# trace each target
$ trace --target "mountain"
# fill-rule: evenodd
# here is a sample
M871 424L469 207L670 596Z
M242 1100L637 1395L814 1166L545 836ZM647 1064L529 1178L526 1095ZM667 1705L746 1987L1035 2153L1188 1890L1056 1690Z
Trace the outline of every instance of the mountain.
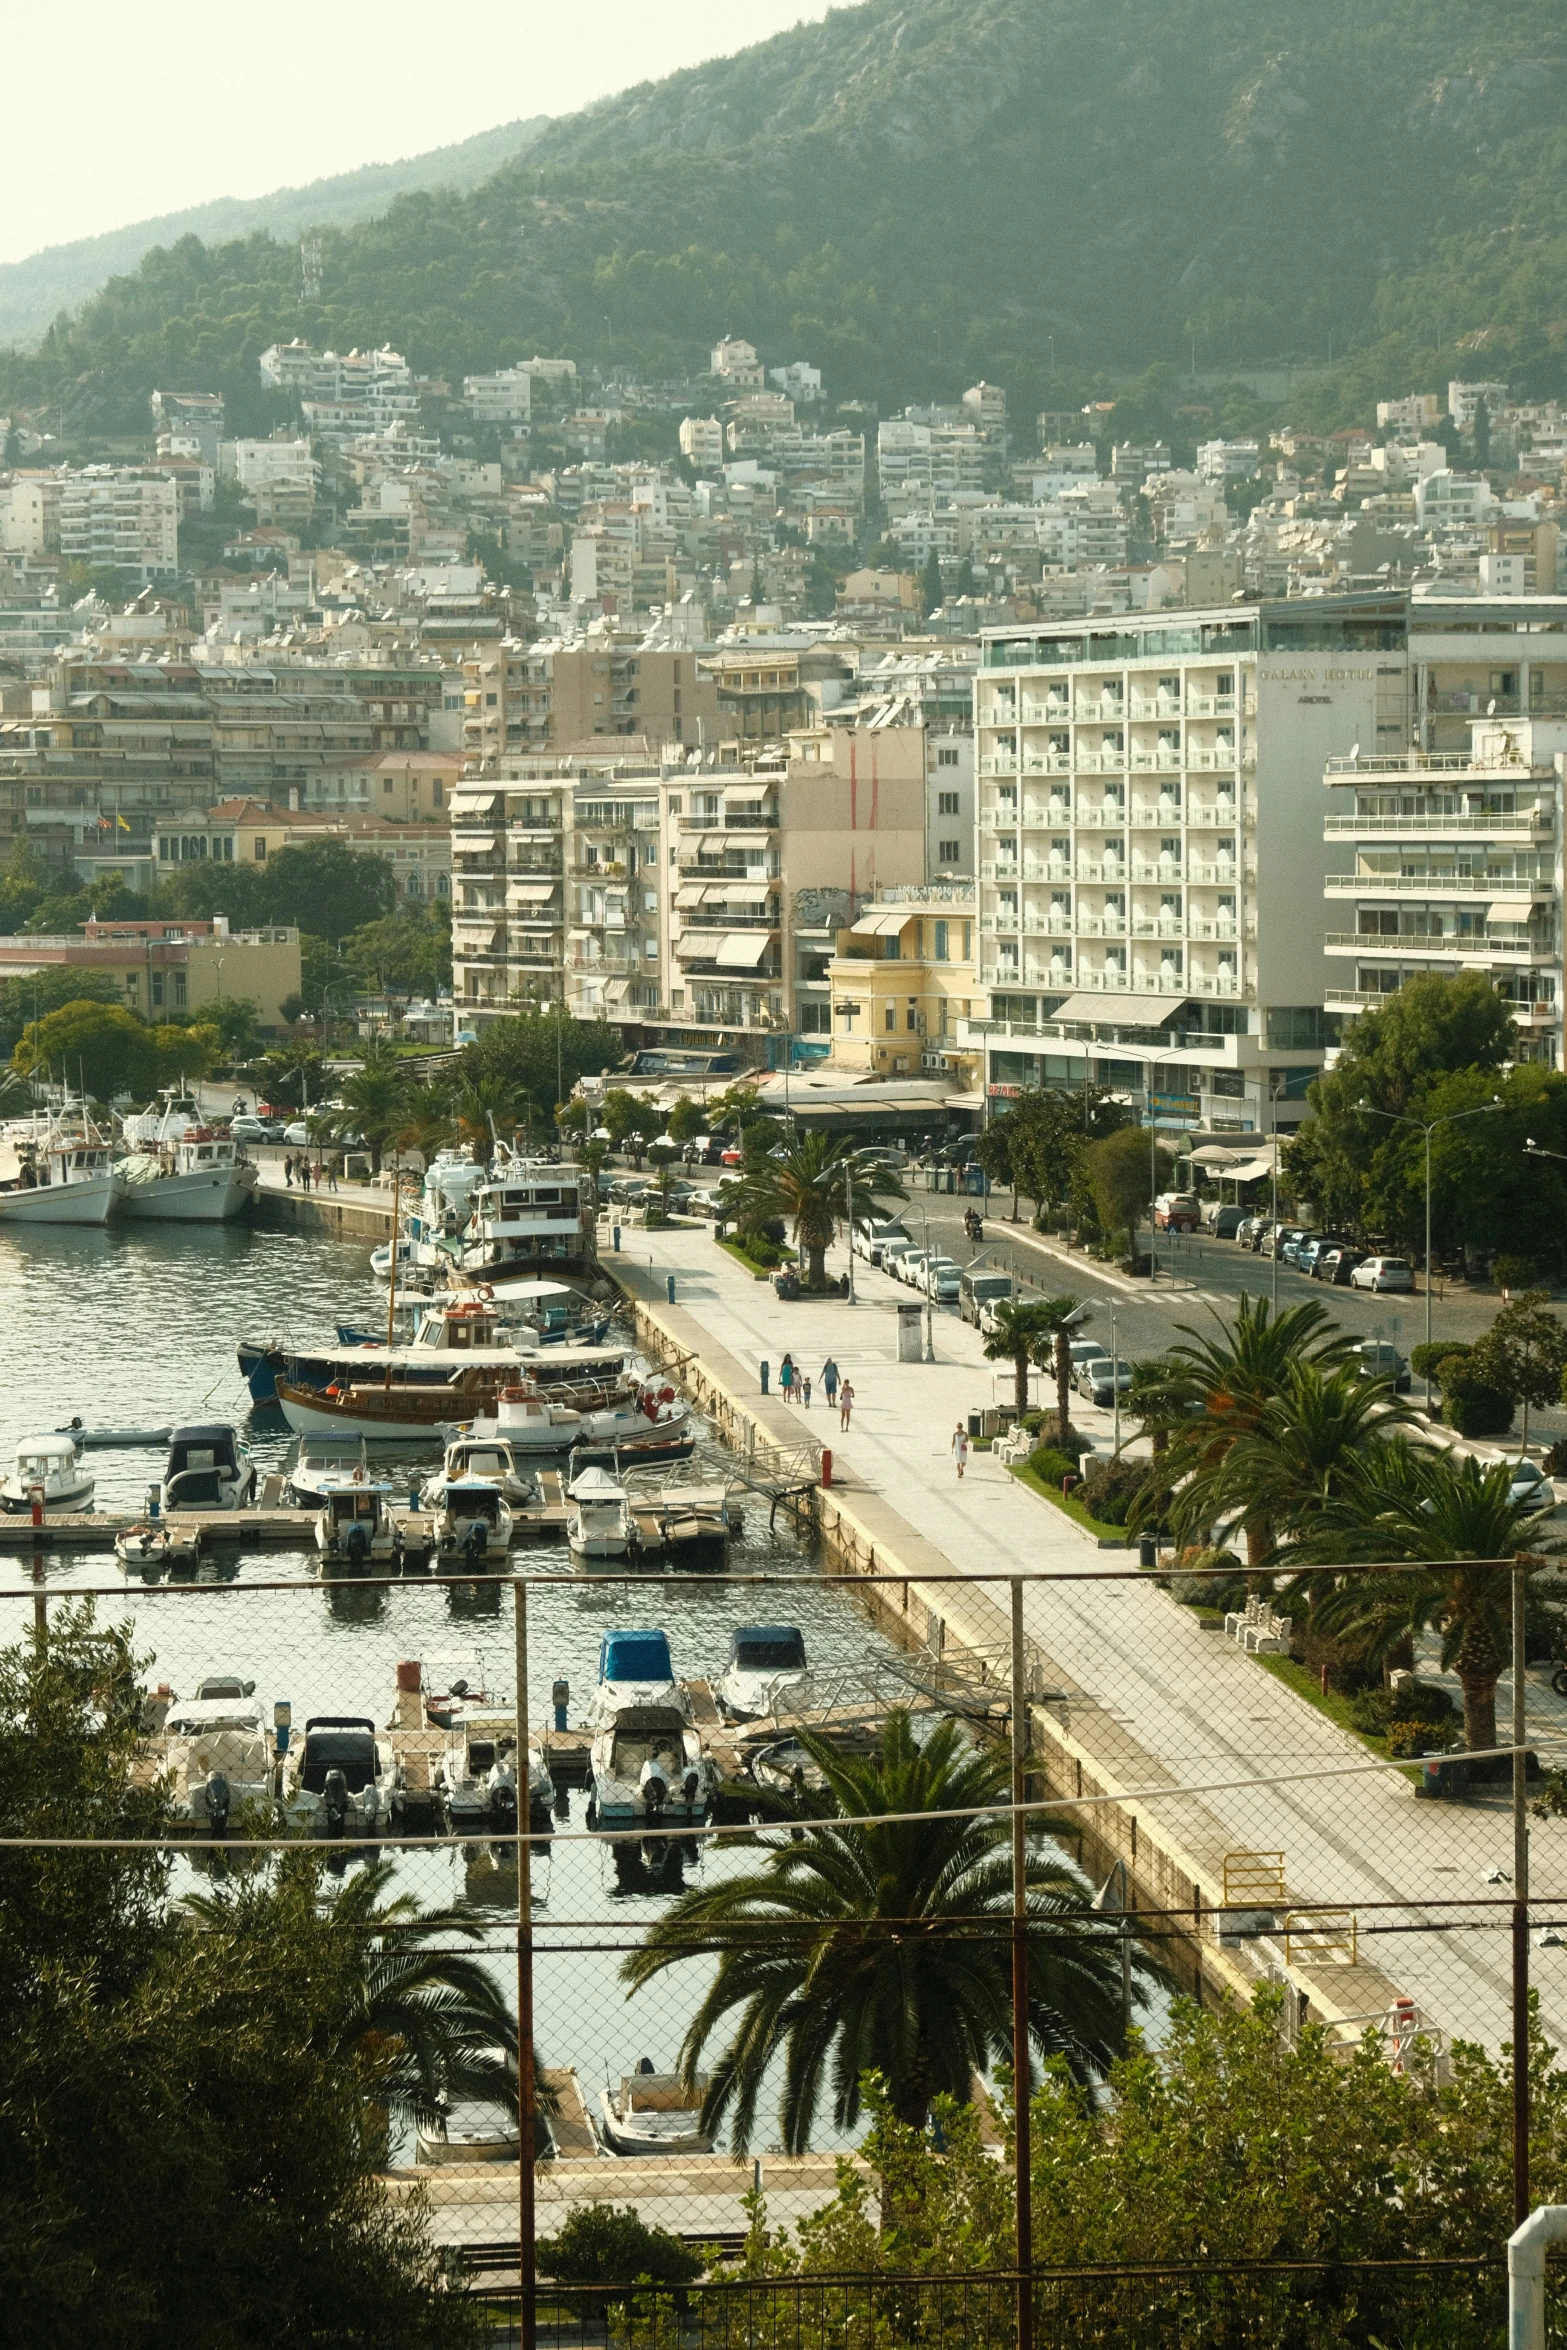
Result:
M302 301L296 250L261 232L221 245L185 238L112 283L28 357L0 361L0 409L58 404L79 429L140 426L152 384L226 390L240 415L255 402L255 354L280 335L343 346L392 341L421 369L456 375L539 349L658 374L697 371L721 332L748 335L772 362L802 356L824 367L833 393L887 405L954 394L981 374L1008 387L1015 413L1078 402L1142 375L1143 413L1174 409L1187 367L1209 376L1266 364L1340 362L1328 398L1358 414L1371 392L1433 387L1455 372L1501 375L1538 393L1567 388L1567 16L1549 0L1142 0L864 0L728 58L631 90L554 124L477 187L404 193L372 221L324 231L321 299Z
M0 348L34 341L61 311L82 304L112 277L135 269L148 251L190 235L209 242L242 237L258 229L282 239L295 238L306 228L331 224L346 227L367 219L404 191L436 187L469 189L525 150L547 124L547 115L505 124L455 144L391 163L367 165L355 171L248 199L222 198L71 243L45 248L17 262L0 265Z

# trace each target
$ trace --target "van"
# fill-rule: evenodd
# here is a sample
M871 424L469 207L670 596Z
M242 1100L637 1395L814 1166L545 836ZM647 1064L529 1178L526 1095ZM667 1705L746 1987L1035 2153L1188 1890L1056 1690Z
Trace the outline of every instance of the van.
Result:
M982 1271L965 1269L962 1274L959 1293L959 1311L961 1320L978 1325L982 1306L1009 1298L1014 1294L1011 1274L993 1269Z
M1158 1196L1154 1204L1154 1224L1157 1229L1191 1233L1196 1230L1199 1219L1198 1202L1193 1194L1166 1193Z
M902 1223L895 1218L868 1217L856 1220L852 1235L853 1253L863 1256L874 1266L881 1266L889 1243L897 1241L913 1243Z
M1202 1208L1202 1228L1216 1238L1233 1240L1247 1214L1246 1209L1240 1205L1209 1202Z

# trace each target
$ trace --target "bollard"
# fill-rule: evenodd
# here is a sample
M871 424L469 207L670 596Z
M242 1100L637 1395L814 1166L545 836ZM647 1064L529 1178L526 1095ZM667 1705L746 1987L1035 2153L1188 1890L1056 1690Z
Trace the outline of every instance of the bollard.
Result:
M616 1222L612 1227L612 1247L614 1253L621 1253L621 1226Z
M671 1272L666 1275L666 1301L673 1305L676 1301L676 1275Z
M289 1748L291 1724L291 1702L278 1700L274 1705L274 1732L276 1753L279 1759L285 1756Z
M561 1677L552 1683L552 1700L554 1711L554 1727L557 1733L566 1733L568 1726L569 1680Z
M44 1490L41 1486L35 1485L30 1488L31 1520L33 1527L38 1528L42 1527L44 1520Z
M821 1471L820 1482L823 1489L830 1489L833 1481L833 1456L830 1449L824 1447L821 1454Z
M762 1359L759 1366L760 1376L760 1392L765 1396L769 1391L770 1366L767 1359Z

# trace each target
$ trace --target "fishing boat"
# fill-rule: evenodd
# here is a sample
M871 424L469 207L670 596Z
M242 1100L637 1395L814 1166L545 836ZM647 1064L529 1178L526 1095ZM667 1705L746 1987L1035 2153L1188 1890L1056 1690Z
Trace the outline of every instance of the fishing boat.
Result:
M125 1132L137 1145L119 1165L124 1181L122 1204L124 1216L135 1221L201 1223L231 1221L246 1210L260 1185L259 1169L247 1159L241 1145L169 1109L151 1135L133 1133L133 1128L148 1121L128 1121Z
M201 1682L193 1700L174 1702L164 1720L164 1770L169 1780L174 1817L223 1833L240 1817L260 1828L270 1823L273 1806L273 1746L264 1708L254 1695L255 1682L217 1675Z
M83 1465L80 1447L71 1433L49 1433L24 1439L17 1447L12 1471L0 1484L0 1507L10 1514L30 1512L35 1495L41 1498L43 1510L83 1510L91 1507L95 1486L95 1475Z
M612 2154L623 2157L712 2154L715 2137L701 2127L701 2112L709 2087L709 2075L700 2073L689 2087L678 2075L656 2072L650 2059L643 2058L631 2075L623 2076L618 2093L607 2086L601 2094L600 2138Z
M253 1403L274 1402L279 1379L296 1386L318 1387L364 1381L380 1371L398 1385L441 1387L458 1367L484 1367L496 1383L528 1377L551 1389L613 1379L623 1370L631 1350L626 1346L580 1345L563 1338L545 1340L531 1325L509 1326L503 1308L487 1294L472 1292L422 1305L411 1337L395 1336L395 1290L384 1341L354 1329L339 1329L335 1344L310 1348L272 1340L245 1340L236 1351Z
M383 1833L402 1815L404 1776L402 1763L378 1744L374 1723L361 1717L324 1717L308 1719L301 1742L289 1746L282 1765L281 1805L290 1828L336 1838Z
M774 1715L802 1690L809 1671L803 1636L796 1626L742 1625L732 1633L726 1668L712 1690L720 1711L727 1721L754 1720Z
M0 1138L0 1227L39 1224L105 1225L119 1211L127 1181L108 1144L89 1123L73 1133L62 1121L8 1127Z
M625 1488L604 1468L591 1466L576 1471L565 1488L568 1507L566 1534L569 1551L587 1559L624 1557L637 1544L637 1528Z
M329 1436L387 1442L415 1442L432 1436L444 1443L493 1401L495 1391L475 1372L456 1373L451 1383L441 1389L411 1388L382 1381L321 1389L278 1381L275 1399L289 1427L300 1436Z
M595 1811L600 1824L622 1821L666 1822L675 1819L691 1822L702 1820L717 1793L721 1775L704 1749L684 1691L676 1686L671 1695L660 1700L623 1702L601 1717L590 1746L589 1765Z
M510 1548L514 1522L511 1507L497 1485L488 1481L449 1480L433 1513L438 1549L470 1563L487 1559L503 1563Z
M477 1438L467 1433L448 1444L441 1469L426 1480L421 1497L426 1508L438 1509L451 1483L490 1483L511 1503L529 1502L538 1498L538 1477L519 1470L510 1444L501 1438Z
M389 1504L390 1487L382 1483L356 1482L329 1493L314 1523L314 1538L321 1558L361 1567L373 1561L393 1559L400 1544Z
M491 1169L470 1194L457 1262L464 1276L485 1280L567 1264L590 1264L594 1258L596 1215L585 1196L591 1188L587 1177L575 1169L518 1154L499 1143Z
M184 1510L227 1511L249 1507L255 1495L256 1473L247 1448L228 1424L196 1424L174 1428L162 1478L150 1494L162 1514Z

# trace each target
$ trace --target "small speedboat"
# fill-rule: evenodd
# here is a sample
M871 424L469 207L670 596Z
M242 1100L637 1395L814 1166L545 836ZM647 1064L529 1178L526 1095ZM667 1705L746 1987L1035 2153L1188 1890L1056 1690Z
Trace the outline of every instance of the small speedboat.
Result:
M0 1485L0 1505L10 1514L30 1512L35 1494L40 1496L44 1510L81 1510L90 1507L95 1487L95 1475L83 1465L80 1447L71 1433L51 1433L27 1438L18 1445L12 1472Z
M460 1715L436 1764L434 1778L452 1833L515 1833L518 1822L517 1728L514 1709L475 1707ZM539 1749L530 1742L527 1761L527 1796L530 1815L546 1814L554 1798L554 1785Z
M656 2072L650 2060L643 2058L633 2074L622 2077L618 2093L607 2087L601 2094L600 2134L611 2153L622 2157L710 2154L714 2148L713 2136L701 2128L701 2111L709 2086L709 2076L701 2073L689 2088L678 2075Z
M597 1682L588 1703L588 1724L593 1728L613 1718L623 1705L637 1703L684 1703L683 1694L675 1678L667 1636L661 1629L617 1629L605 1632L601 1639Z
M489 1687L482 1659L474 1651L430 1656L420 1667L426 1721L439 1729L448 1729L472 1713L496 1710L497 1702Z
M661 1630L608 1632L601 1642L599 1679L588 1708L592 1739L588 1765L598 1821L702 1819L718 1791L721 1778L693 1723L687 1692L673 1677L667 1639Z
M723 1674L714 1686L713 1695L726 1721L753 1720L773 1715L802 1689L808 1670L803 1634L794 1626L742 1626L732 1634L729 1655Z
M353 1443L338 1439L302 1436L288 1471L286 1494L291 1505L319 1512L331 1495L370 1482L367 1454L363 1440Z
M494 1483L465 1480L446 1482L444 1493L433 1515L439 1549L466 1562L490 1560L503 1564L509 1551L514 1521L509 1503Z
M163 1724L167 1744L164 1761L175 1817L222 1833L238 1823L262 1829L270 1826L273 1808L273 1744L264 1708L254 1695L254 1682L216 1675L200 1683L194 1700L173 1702Z
M230 1511L250 1506L255 1494L256 1473L248 1451L232 1426L225 1424L199 1424L174 1428L156 1502L163 1515L173 1511Z
M398 1549L398 1531L389 1506L390 1487L380 1483L355 1482L329 1494L314 1524L316 1546L320 1557L360 1567L374 1560L390 1560Z
M637 1543L636 1524L625 1488L607 1471L600 1467L578 1469L566 1487L568 1510L566 1532L568 1550L585 1558L616 1558L625 1556Z
M334 1838L385 1833L401 1815L403 1803L404 1769L391 1751L378 1745L375 1723L362 1717L315 1717L307 1721L302 1741L289 1747L283 1763L281 1801L290 1828Z
M152 1572L194 1565L199 1555L199 1543L188 1535L174 1532L165 1521L149 1519L123 1529L114 1539L114 1551L121 1564L132 1570Z
M427 1509L439 1508L449 1483L489 1483L511 1503L536 1501L538 1494L537 1477L519 1469L510 1444L501 1437L479 1437L467 1432L447 1445L442 1469L427 1479L421 1497Z

